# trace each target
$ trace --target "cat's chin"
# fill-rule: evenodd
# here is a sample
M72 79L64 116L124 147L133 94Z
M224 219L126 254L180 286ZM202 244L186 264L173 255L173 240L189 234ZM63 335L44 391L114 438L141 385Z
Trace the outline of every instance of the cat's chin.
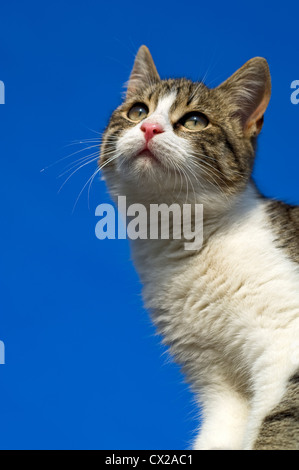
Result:
M125 161L125 165L123 161L120 166L120 171L129 174L134 177L141 177L143 176L150 179L165 178L165 176L167 169L163 164L159 157L148 149L144 149L137 154L129 157Z
M133 157L125 163L121 163L115 176L118 180L128 184L130 188L134 188L139 191L143 192L152 190L154 194L158 189L166 191L172 191L176 181L180 179L170 170L159 161L158 158L148 154L140 154L140 155Z
M142 151L133 159L135 159L140 160L141 158L144 162L148 162L150 161L154 163L161 164L161 162L150 150L146 149Z

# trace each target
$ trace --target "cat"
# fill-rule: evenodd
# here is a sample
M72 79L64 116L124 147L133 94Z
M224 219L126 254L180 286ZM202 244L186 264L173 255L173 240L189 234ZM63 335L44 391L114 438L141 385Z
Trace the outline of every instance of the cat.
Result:
M200 249L192 251L183 250L183 240L173 239L146 240L138 239L131 242L132 257L142 282L144 303L171 354L180 365L196 396L202 415L202 424L192 446L197 450L225 449L236 450L250 450L299 449L299 207L268 199L260 194L252 179L257 137L261 130L271 91L271 79L267 61L260 57L251 59L222 84L212 89L200 82L193 82L185 78L161 80L148 48L142 45L137 54L123 103L113 113L103 136L99 163L113 200L124 194L130 204L190 203L203 204L203 243Z

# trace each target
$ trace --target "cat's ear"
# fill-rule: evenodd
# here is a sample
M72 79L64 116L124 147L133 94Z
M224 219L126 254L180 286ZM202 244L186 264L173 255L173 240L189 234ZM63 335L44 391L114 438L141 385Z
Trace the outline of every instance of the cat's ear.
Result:
M271 92L271 80L268 63L264 58L256 57L247 62L227 80L221 84L218 88L227 94L230 98L232 113L238 116L243 127L244 134L249 137L258 135L261 130L263 123L263 116L269 103Z
M127 89L126 96L129 97L134 96L138 90L142 89L146 83L151 84L158 82L160 78L149 50L146 46L142 45L139 49L135 59L134 65L127 85Z

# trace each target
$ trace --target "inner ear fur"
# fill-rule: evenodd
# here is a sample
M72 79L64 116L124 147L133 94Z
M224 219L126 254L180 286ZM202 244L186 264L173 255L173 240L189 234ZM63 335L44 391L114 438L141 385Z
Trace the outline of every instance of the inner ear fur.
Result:
M231 101L232 112L239 117L243 128L245 136L253 136L260 133L263 123L263 117L269 102L271 94L271 80L269 68L266 58L256 57L247 62L229 78L217 88L228 94Z

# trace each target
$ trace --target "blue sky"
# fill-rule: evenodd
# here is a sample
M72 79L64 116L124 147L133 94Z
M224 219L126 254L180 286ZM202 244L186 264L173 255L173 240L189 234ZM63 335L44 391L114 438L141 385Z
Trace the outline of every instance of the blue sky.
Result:
M265 119L254 173L256 182L264 194L298 204L299 140L298 136L299 106L291 103L291 81L299 80L298 59L298 20L295 2L223 2L175 2L166 0L152 6L147 2L56 1L40 2L30 0L2 2L0 20L0 79L5 83L6 105L0 105L0 146L1 162L0 183L1 227L0 280L0 338L6 346L6 365L0 365L0 449L90 449L182 449L188 446L198 423L193 398L176 365L170 362L142 306L139 280L131 264L127 241L98 241L95 236L95 206L109 200L104 184L98 180L93 183L89 204L86 190L81 196L73 213L73 206L81 189L95 168L91 163L72 177L58 194L66 161L53 165L46 172L39 171L81 147L66 146L74 140L91 139L104 129L111 111L118 105L138 47L143 44L149 46L161 77L186 76L195 80L207 75L206 84L216 86L253 56L265 56L269 62L273 83L273 94Z

